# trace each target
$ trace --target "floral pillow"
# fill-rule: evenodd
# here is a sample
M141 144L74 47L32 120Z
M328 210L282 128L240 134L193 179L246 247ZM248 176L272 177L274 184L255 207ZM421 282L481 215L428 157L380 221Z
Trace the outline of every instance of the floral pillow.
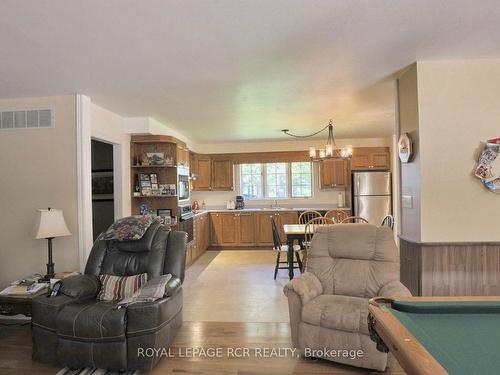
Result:
M137 240L141 239L147 230L150 226L155 220L152 216L148 215L143 215L139 216L131 216L123 218L118 220L109 227L107 231L100 236L100 240L115 240L122 241L133 240Z

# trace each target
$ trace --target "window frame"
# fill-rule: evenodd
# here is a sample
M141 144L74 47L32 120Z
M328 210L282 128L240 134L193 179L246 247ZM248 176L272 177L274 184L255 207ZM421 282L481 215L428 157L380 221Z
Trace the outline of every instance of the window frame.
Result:
M242 174L241 172L243 164L261 164L261 172L262 176L261 181L261 188L262 196L255 198L249 198L245 197L246 200L256 201L263 200L267 201L284 200L309 199L313 199L315 191L314 186L314 167L312 162L309 162L311 167L311 196L292 196L293 189L292 184L292 162L270 162L268 163L242 163L238 165L237 171L238 193L242 196ZM274 198L275 197L268 197L267 186L267 164L279 164L281 163L286 164L287 186L287 196Z

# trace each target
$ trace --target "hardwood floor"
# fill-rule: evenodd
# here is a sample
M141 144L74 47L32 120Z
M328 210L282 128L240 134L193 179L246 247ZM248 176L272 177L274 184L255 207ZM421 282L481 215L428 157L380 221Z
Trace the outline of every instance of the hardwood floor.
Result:
M357 374L380 374L379 372L364 370L332 363L324 360L308 360L291 355L289 351L287 356L283 358L262 358L255 355L260 350L264 356L264 348L271 348L280 349L284 353L285 348L290 348L290 336L288 323L261 323L225 322L184 322L171 349L171 357L162 359L150 374L219 375L252 375L261 374L272 375L305 374L315 375L330 374L338 375ZM0 327L0 375L23 374L56 374L60 369L39 363L31 360L31 330L29 325L18 327ZM185 357L187 348L221 348L221 358ZM228 348L244 348L249 348L249 358L235 358L228 354ZM383 374L392 375L403 375L404 373L396 362Z
M289 322L287 298L283 295L283 288L288 281L287 270L280 270L277 280L273 280L273 275L276 252L268 250L226 250L222 251L208 251L187 270L184 285L184 321L247 322Z
M263 374L270 375L309 374L313 375L332 374L338 375L379 373L336 364L323 360L307 360L296 356L290 350L290 332L286 299L282 292L283 286L288 280L284 271L277 280L273 281L274 253L265 251L226 251L220 252L208 251L188 269L184 285L184 322L170 351L171 356L160 361L151 374L218 375L252 375ZM56 374L59 369L31 361L31 326L0 326L0 375L23 374ZM213 358L204 358L200 356L186 357L189 348L220 348L220 356ZM396 361L392 359L385 375L404 375ZM288 355L280 357L263 358L266 348L280 350ZM248 356L238 358L229 352L233 348L248 348Z

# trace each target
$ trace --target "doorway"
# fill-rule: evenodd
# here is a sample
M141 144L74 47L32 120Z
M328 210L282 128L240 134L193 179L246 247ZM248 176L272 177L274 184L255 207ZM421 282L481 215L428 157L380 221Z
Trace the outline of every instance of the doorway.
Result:
M91 159L92 181L92 216L93 242L104 230L105 232L114 221L115 214L114 209L114 172L113 149L113 145L111 144L92 139L91 142Z

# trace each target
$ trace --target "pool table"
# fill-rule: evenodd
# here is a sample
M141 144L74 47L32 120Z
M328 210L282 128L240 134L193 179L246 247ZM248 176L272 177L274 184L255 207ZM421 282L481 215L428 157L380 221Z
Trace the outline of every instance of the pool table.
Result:
M399 362L402 368L409 374L420 374L439 375L443 374L458 375L500 374L500 297L492 296L482 297L408 297L392 299L378 297L370 300L368 322L371 339L377 343L377 349L383 352L391 352Z

